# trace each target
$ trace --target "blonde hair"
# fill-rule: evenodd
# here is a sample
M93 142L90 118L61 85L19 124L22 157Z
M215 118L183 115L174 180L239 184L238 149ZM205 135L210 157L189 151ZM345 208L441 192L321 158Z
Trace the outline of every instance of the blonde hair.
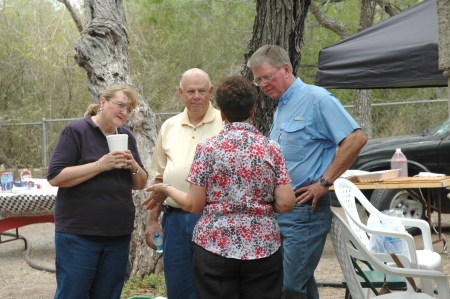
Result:
M94 115L98 114L99 110L99 104L92 104L90 105L89 105L85 113L84 112L84 117L91 116L96 116Z
M115 96L115 94L119 91L120 91L124 92L126 96L129 101L132 108L134 109L138 106L139 97L136 91L133 87L124 85L113 85L103 92L100 98L104 98L108 101ZM99 113L100 109L100 108L99 104L92 104L90 105L89 105L85 113L84 112L84 117L91 116L93 116Z
M287 63L292 73L292 67L289 56L288 52L283 48L277 45L266 45L261 47L256 51L253 54L247 61L247 66L251 69L259 66L266 62L270 63L273 67L280 68L286 63Z

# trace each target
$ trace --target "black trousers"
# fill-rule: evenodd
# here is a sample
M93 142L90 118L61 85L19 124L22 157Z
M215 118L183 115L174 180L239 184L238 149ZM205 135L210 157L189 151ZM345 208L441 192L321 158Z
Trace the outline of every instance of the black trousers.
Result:
M193 267L194 279L199 299L276 299L281 298L281 294L283 278L282 255L280 250L268 257L260 259L250 260L241 260L223 257L208 251L194 243L193 246Z

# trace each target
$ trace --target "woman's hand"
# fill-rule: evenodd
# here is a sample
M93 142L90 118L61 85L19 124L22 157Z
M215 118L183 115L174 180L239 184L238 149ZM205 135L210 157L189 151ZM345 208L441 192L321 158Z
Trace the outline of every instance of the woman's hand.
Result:
M126 150L124 151L117 151L111 152L105 155L100 159L98 160L102 171L114 169L114 168L121 169L130 169L134 174L139 167L139 164L135 161L133 156L130 150Z
M104 155L103 157L98 160L98 161L100 168L100 172L105 171L106 171L117 168L118 169L127 168L131 168L130 164L129 164L126 151L115 151ZM133 162L134 160L130 152L131 158ZM119 165L122 164L124 165Z
M126 166L122 167L125 168L129 169L134 173L135 173L139 167L139 164L135 161L133 156L130 150L126 150L122 153L124 153L124 158L126 159L125 164L126 162Z
M158 184L154 184L153 186L147 187L147 188L143 190L147 192L153 192L143 201L142 201L141 205L145 206L145 210L149 210L154 208L155 207L160 205L164 202L167 197L165 194L164 189L164 185L166 184L160 183Z

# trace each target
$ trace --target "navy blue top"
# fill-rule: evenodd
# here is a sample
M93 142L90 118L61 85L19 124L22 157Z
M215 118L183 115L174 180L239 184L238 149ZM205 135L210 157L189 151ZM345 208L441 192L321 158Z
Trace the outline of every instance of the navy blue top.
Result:
M134 226L135 208L132 197L132 175L129 169L113 169L102 173L76 186L64 188L59 187L55 205L55 231L59 232L83 235L114 236L129 234L133 231ZM100 129L92 120L90 116L72 122L63 129L55 148L49 166L47 179L50 180L59 174L64 168L79 165L95 162L109 152L106 137ZM118 134L128 134L128 147L137 163L144 169L138 152L135 138L129 130L124 127L119 127Z

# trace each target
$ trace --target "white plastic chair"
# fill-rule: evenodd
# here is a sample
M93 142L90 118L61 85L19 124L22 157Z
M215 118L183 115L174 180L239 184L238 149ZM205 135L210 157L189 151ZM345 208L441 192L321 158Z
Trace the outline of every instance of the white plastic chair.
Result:
M439 254L433 251L432 242L429 224L424 220L405 218L396 218L404 225L418 227L422 233L424 248L423 250L416 250L414 239L408 232L397 232L385 230L381 230L370 228L361 222L357 211L355 197L371 215L373 213L381 219L383 217L390 217L383 214L375 208L357 187L355 184L346 179L339 178L334 183L334 189L337 197L351 227L362 243L367 246L369 242L368 234L400 238L406 240L409 250L411 267L417 269L434 269L443 272L442 258ZM433 289L431 281L426 279L421 279L422 292L432 295ZM373 255L378 257L378 254Z
M439 299L450 299L448 280L445 274L439 271L410 268L409 260L403 256L398 256L405 268L393 267L383 263L393 263L391 256L387 254L378 254L377 258L366 247L359 238L344 220L333 210L332 225L330 235L331 240L342 271L347 282L347 285L353 298L365 298L364 292L355 272L351 261L351 257L367 261L377 270L390 275L408 277L417 277L430 281L434 280L436 282ZM425 293L416 293L411 285L407 281L407 290L404 292L398 292L381 295L377 297L390 298L401 298L410 299L435 298Z

